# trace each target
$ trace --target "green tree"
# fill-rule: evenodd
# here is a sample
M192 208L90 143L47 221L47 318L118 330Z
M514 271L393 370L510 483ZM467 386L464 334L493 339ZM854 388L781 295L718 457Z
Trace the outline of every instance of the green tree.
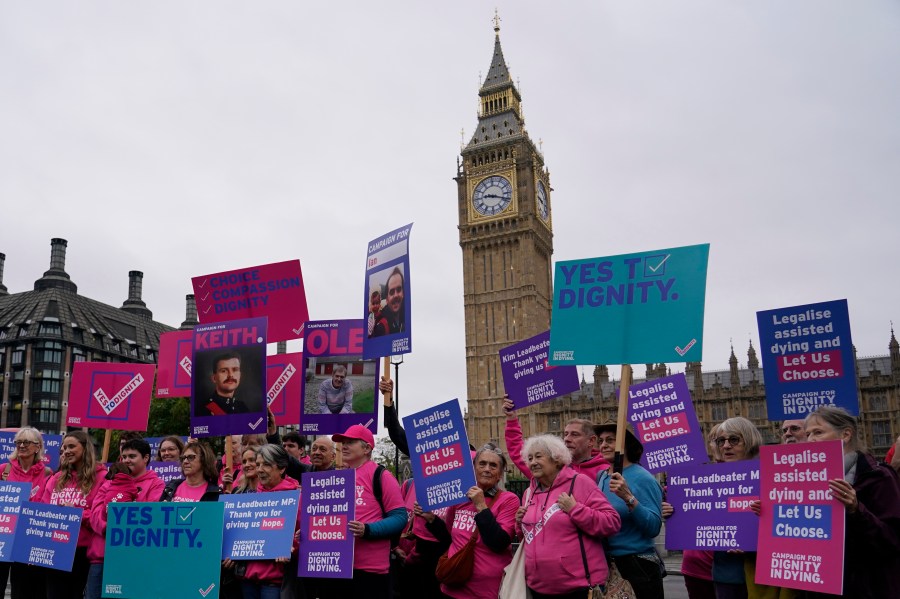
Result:
M154 399L151 403L148 422L147 436L156 437L171 435L185 436L189 434L190 426L190 409L189 398L167 398L163 399Z

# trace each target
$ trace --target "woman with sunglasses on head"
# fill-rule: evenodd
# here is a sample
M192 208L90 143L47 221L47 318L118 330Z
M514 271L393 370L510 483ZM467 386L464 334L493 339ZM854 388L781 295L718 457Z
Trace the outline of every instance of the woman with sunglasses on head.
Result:
M83 509L83 513L72 570L68 572L48 568L44 570L46 583L47 599L60 599L64 598L79 599L83 597L90 565L86 552L91 543L94 533L89 521L92 505L106 474L106 466L96 461L95 448L89 436L84 431L74 431L65 436L62 443L60 465L58 470L47 482L41 499L42 503L75 507Z
M183 448L180 458L183 477L168 482L159 501L185 502L202 501L217 501L221 491L217 483L218 475L215 462L215 455L207 444L196 441L191 441Z
M659 534L662 524L662 489L654 477L638 463L643 453L643 447L632 432L626 428L622 473L612 473L610 469L600 474L598 485L610 504L619 513L622 530L606 539L605 546L623 578L631 583L636 599L662 599L664 595L662 577L664 566L655 549L655 537ZM598 439L600 453L608 463L614 463L617 432L616 422L593 427Z
M9 463L0 465L0 480L14 482L23 482L31 484L30 500L35 502L39 499L48 478L52 475L52 470L43 463L44 451L43 437L40 432L31 427L24 427L17 432L14 438L15 449L8 457ZM7 577L11 578L12 596L17 599L34 597L42 599L46 596L44 588L43 577L39 568L25 564L5 562L0 565L0 596L5 595Z
M416 515L424 519L429 530L447 549L448 559L459 552L474 550L474 561L470 577L466 581L442 582L440 591L446 596L461 599L497 599L504 568L512 561L510 547L514 533L516 513L519 507L519 500L516 494L501 489L499 485L507 464L506 459L496 447L488 443L475 453L473 461L475 467L476 485L467 490L466 496L469 501L449 507L443 519L432 513L424 513L417 502L414 507ZM466 549L471 541L473 549Z
M805 426L808 443L839 439L842 443L844 459L844 477L827 481L833 497L846 511L846 529L844 554L843 597L865 599L900 597L900 483L896 472L889 466L877 462L872 456L863 452L857 434L857 420L844 409L830 406L821 406L806 417ZM837 596L807 592L808 599Z

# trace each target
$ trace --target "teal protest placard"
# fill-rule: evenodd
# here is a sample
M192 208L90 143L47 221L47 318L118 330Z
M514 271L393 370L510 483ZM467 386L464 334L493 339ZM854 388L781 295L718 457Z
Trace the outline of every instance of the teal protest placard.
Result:
M163 597L196 597L200 599L217 599L219 595L220 563L222 550L223 520L223 504L218 502L193 502L189 503L109 503L108 510L105 562L103 574L102 597L126 597L130 599L149 599Z
M556 262L549 362L554 365L617 364L699 361L702 355L703 318L709 245L705 244L606 257Z

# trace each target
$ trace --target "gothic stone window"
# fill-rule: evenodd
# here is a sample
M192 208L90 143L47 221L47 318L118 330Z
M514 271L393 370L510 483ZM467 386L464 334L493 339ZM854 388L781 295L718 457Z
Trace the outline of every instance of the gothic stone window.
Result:
M727 407L725 402L714 402L711 407L711 420L717 424L727 419Z
M872 422L873 443L873 447L889 447L893 441L893 436L890 425L890 421L883 420L885 421L876 421Z

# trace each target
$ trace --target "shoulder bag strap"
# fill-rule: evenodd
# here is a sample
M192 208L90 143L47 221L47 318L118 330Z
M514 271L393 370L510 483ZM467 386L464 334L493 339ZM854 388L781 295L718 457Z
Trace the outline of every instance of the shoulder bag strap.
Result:
M592 586L588 563L584 544L582 531L575 525L578 536L582 559L586 578L589 588ZM569 494L572 495L577 474L572 479L569 491Z

